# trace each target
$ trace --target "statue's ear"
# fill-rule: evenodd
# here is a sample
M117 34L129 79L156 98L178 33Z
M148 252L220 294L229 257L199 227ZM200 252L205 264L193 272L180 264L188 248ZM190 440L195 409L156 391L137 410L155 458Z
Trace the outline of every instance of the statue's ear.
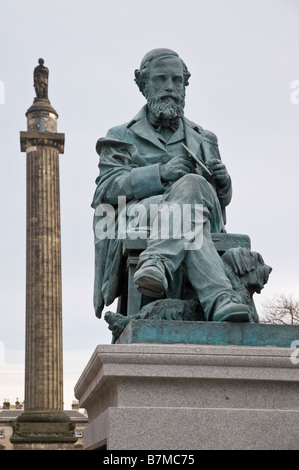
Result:
M252 271L256 266L256 262L254 254L249 250L245 248L239 247L237 248L232 248L226 251L222 258L227 263L232 267L235 273L243 276L247 272Z

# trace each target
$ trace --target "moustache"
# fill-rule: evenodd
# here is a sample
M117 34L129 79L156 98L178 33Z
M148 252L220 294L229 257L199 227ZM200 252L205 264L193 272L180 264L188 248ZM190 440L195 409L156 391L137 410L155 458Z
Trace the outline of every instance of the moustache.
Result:
M162 100L160 101L174 100L175 102L179 102L181 99L181 97L175 94L171 93L166 93L168 94L162 94L154 97L157 101Z

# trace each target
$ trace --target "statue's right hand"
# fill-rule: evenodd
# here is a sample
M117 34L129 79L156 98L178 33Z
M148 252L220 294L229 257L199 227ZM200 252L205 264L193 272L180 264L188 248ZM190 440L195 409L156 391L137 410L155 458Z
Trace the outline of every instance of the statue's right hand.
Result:
M173 158L165 164L160 167L160 173L162 181L167 182L171 182L176 181L180 178L186 174L193 172L195 167L193 161L185 155L180 155Z

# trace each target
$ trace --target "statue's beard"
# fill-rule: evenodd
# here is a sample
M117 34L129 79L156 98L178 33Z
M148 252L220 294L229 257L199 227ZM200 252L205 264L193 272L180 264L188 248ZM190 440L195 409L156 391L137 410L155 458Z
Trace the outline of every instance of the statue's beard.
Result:
M173 95L152 96L148 96L148 105L150 112L156 117L154 118L160 119L173 120L178 118L183 117L184 113L185 101L184 97L180 97Z

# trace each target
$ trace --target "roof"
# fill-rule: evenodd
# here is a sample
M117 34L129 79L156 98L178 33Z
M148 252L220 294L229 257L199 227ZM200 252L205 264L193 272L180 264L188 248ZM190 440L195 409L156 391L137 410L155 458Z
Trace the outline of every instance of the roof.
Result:
M71 421L84 422L88 422L88 416L82 413L77 410L64 410L65 413L70 417Z
M7 409L0 411L0 422L7 421L12 421L16 419L24 410L12 410Z

